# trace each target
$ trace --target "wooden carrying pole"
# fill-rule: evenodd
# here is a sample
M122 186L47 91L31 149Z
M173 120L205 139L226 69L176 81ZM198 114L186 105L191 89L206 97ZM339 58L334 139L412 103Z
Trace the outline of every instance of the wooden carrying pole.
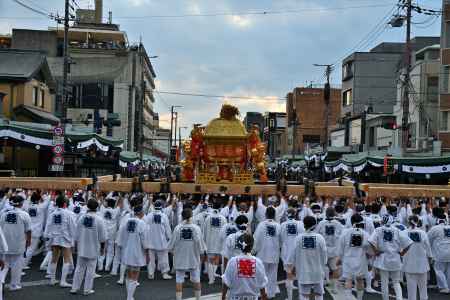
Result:
M171 193L201 194L206 193L238 195L272 195L277 193L277 186L273 184L257 184L251 185L229 184L207 184L185 183L172 183L168 184L157 182L139 182L137 178L132 179L128 178L120 178L120 175L98 176L96 184L96 190L107 192L113 191L124 192L133 192L137 186L140 191L148 193L158 193L164 191L163 186L168 186ZM396 184L365 183L360 185L360 189L366 192L368 198L373 200L378 197L387 197L391 198L402 197L450 197L450 186L442 185L418 185ZM16 188L50 190L66 190L85 189L88 185L92 185L95 181L91 178L36 177L0 177L0 188ZM338 186L332 183L319 182L315 184L315 193L317 196L334 197L350 197L354 196L354 188L351 186ZM300 185L286 185L286 191L288 195L304 195L304 186Z

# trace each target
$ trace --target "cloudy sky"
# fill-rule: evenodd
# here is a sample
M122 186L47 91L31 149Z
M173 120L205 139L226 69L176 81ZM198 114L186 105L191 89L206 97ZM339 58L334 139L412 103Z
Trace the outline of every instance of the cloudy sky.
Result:
M156 94L156 109L161 115L162 125L168 126L169 105L182 105L181 122L183 126L190 126L194 123L204 123L219 113L221 103L225 101L238 105L243 117L247 111L285 111L285 102L281 99L296 86L302 86L309 82L323 83L323 70L312 65L316 63L338 63L332 78L333 83L339 84L341 75L339 62L348 54L354 51L365 51L382 41L403 41L405 34L404 28L388 28L382 19L395 11L396 0L179 0L104 0L104 17L110 9L113 14L113 22L121 25L121 29L126 31L130 42L137 42L141 37L149 54L158 56L153 62L157 75L157 88L162 91L217 95L255 97L249 100L240 99L181 96L166 94ZM10 33L12 28L45 29L49 26L55 26L55 22L20 6L12 0L0 0L0 33ZM414 15L413 36L428 35L438 36L440 32L440 19L426 16ZM64 0L20 0L40 10L63 14ZM440 10L441 0L418 0L419 5ZM93 0L76 0L82 8L93 7Z

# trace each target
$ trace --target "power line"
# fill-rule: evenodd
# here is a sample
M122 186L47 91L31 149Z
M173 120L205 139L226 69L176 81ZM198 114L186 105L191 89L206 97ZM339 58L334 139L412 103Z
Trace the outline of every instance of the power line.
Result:
M274 10L246 11L226 12L205 13L191 14L169 15L156 15L134 16L116 16L115 19L153 19L176 18L206 17L238 16L257 16L278 15L293 14L313 12L330 11L336 11L352 9L371 8L386 7L392 4L372 4L370 5L348 6L337 7L309 8L294 9ZM0 18L5 19L7 18L12 19L19 19L32 18L30 17L1 17ZM20 0L12 0L18 2ZM38 12L41 14L43 12Z
M343 59L345 58L356 50L362 48L361 46L366 44L372 37L375 34L380 31L381 27L380 26L386 25L387 21L394 11L397 6L396 4L390 8L388 12L384 15L380 21L376 23L376 24L359 42L348 51L347 52L343 57L336 59L336 61L332 64L335 64L339 62ZM383 32L384 30L386 28L383 28Z
M22 2L19 0L11 0L14 2L27 9L32 11L36 13L44 16L49 17L49 14L38 9L34 8L27 4Z
M229 99L248 100L269 101L284 101L287 99L284 97L281 98L277 97L266 97L268 98L253 96L238 96L216 95L207 94L195 93L190 93L171 91L160 91L162 90L157 91L155 90L157 93L174 95L185 96L203 97L212 98L222 98Z

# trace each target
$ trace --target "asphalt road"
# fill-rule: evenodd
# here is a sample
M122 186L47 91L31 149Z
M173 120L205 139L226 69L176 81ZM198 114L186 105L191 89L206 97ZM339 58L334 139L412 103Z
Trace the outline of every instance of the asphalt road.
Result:
M102 278L95 279L94 287L95 294L88 296L70 294L68 289L64 289L57 286L48 286L48 280L44 279L44 273L37 270L42 257L38 257L33 260L32 268L26 271L26 275L22 276L23 289L19 291L9 292L7 287L4 288L4 299L25 300L34 300L38 299L55 300L65 299L69 300L84 299L84 300L91 299L126 300L126 292L125 287L117 284L118 276L112 276L106 273L101 273ZM175 280L163 280L157 275L156 279L152 280L147 279L146 273L142 272L140 279L140 286L136 289L135 300L175 300ZM219 294L221 286L218 278L215 285L208 285L206 277L203 278L202 295L210 295L203 298L206 300L213 300L220 299ZM187 279L183 295L183 299L188 299L194 296L193 293L192 285ZM429 299L438 300L449 299L450 295L441 295L435 290L429 290ZM339 300L344 299L341 293L332 295L327 292L324 299L329 300ZM365 293L364 300L370 300L381 299L381 295L377 294L369 294ZM281 281L280 287L283 293L274 299L278 300L285 300L286 297L283 283ZM297 295L297 291L294 291L294 299L298 299ZM403 296L407 300L406 290ZM284 277L280 274L281 279ZM7 283L10 281L8 277Z

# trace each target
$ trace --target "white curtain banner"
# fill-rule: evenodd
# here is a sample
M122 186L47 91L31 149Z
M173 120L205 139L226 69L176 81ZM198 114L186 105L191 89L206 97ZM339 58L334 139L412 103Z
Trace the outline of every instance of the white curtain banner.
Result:
M127 163L121 160L119 160L119 166L123 168L125 168L129 165Z
M380 164L369 160L368 163L374 167L383 167L383 164Z
M418 166L402 165L402 171L407 173L428 174L445 173L450 172L450 164L445 164L447 165L431 166Z
M102 151L106 152L109 150L109 146L101 144L96 138L91 138L91 139L78 143L77 146L78 149L83 149L88 147L94 144Z
M364 163L358 166L356 166L353 168L354 172L358 173L360 172L366 167L367 163Z
M0 131L0 137L6 137L15 139L21 141L37 145L48 146L52 146L53 144L53 140L51 139L40 138L21 133L8 129L3 129L1 130Z

